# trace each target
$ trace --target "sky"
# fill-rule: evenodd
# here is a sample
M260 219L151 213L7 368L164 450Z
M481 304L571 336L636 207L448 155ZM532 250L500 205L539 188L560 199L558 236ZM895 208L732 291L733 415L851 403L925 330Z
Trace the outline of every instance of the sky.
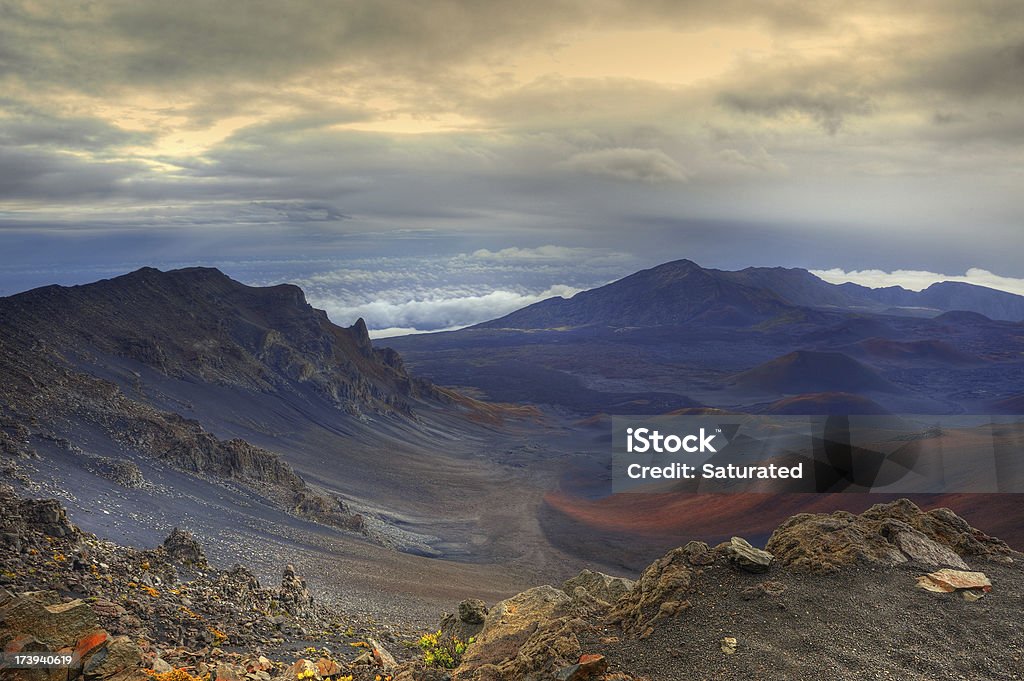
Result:
M862 2L787 0L523 0L516 3L348 1L0 1L0 296L48 283L82 283L141 267L215 266L249 284L295 281L340 324L363 314L376 335L459 326L490 318L550 295L568 295L664 261L685 257L710 267L784 266L809 268L829 280L918 288L952 278L1024 292L1024 21L1020 0L866 0Z

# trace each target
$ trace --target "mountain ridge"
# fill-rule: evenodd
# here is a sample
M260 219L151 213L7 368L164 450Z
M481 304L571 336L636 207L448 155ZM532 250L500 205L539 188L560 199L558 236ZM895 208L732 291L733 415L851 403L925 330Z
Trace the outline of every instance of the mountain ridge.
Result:
M356 415L363 410L411 413L411 402L418 398L443 399L427 382L411 379L394 350L373 348L363 319L346 328L332 324L324 311L310 307L300 287L286 283L269 287L247 287L214 268L188 268L164 272L148 267L117 277L74 287L48 286L0 299L0 324L63 352L67 360L85 354L110 356L138 362L171 377L264 391L309 387L337 406Z
M32 458L38 446L68 455L94 467L120 466L139 486L148 484L132 460L159 462L192 476L249 490L286 513L358 533L366 532L362 517L336 495L310 483L276 452L232 434L212 432L209 399L196 414L187 401L189 386L208 386L215 395L274 395L285 403L327 405L338 414L337 422L359 422L369 417L398 419L416 426L415 404L449 403L451 395L409 375L395 350L374 348L362 318L346 329L332 324L324 312L311 307L298 286L248 287L209 267L167 271L146 267L125 275L75 287L48 286L0 299L0 356L5 372L0 388L0 445L17 456Z
M919 292L897 286L875 289L852 283L831 284L803 268L753 267L732 271L705 268L683 258L634 273L609 284L579 293L570 298L549 298L499 318L469 328L555 328L594 325L619 326L653 326L706 321L729 324L750 324L764 321L798 307L810 308L860 310L912 314L931 310L936 314L958 310L978 313L995 320L1024 321L1024 296L982 286L960 282L938 282Z

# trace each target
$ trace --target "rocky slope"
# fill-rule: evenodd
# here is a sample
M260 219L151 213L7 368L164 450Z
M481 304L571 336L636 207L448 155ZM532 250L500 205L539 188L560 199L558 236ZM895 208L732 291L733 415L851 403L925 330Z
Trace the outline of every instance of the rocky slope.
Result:
M298 287L285 284L265 288L247 287L213 268L192 268L163 272L150 267L120 277L75 287L47 286L0 300L0 325L4 350L11 353L30 351L74 368L91 367L113 358L139 363L171 377L266 392L312 390L348 413L410 411L411 401L420 396L438 397L430 385L410 378L396 352L373 348L362 319L346 330L331 323L324 312L311 307Z
M145 550L125 549L84 534L69 523L56 502L21 500L0 487L0 501L14 512L4 515L0 535L3 544L0 601L0 642L8 652L65 653L73 656L70 670L7 670L9 678L188 681L198 678L225 681L385 680L624 681L691 679L1019 679L1024 657L1024 627L1018 612L1024 593L1024 556L976 529L945 508L924 511L906 500L877 505L863 513L801 514L780 525L762 550L738 537L714 547L694 541L669 551L632 580L585 570L562 585L535 587L490 606L474 598L463 602L429 634L384 630L321 605L288 566L280 587L264 588L244 567L214 568L186 532L176 530L159 548Z
M339 422L364 420L369 415L414 421L414 404L452 399L428 383L410 378L396 352L373 348L362 319L348 329L331 324L325 313L308 305L300 288L288 285L260 288L247 287L212 269L196 268L166 272L146 268L121 277L76 287L51 286L0 299L0 444L7 453L33 458L40 449L64 450L91 472L132 488L146 484L131 457L142 456L204 478L244 486L289 513L361 533L364 520L334 495L307 483L279 454L238 437L217 437L199 420L215 414L219 407L207 404L199 415L183 401L181 385L221 391L213 399L230 410L230 400L262 395L282 403L309 403L335 410Z

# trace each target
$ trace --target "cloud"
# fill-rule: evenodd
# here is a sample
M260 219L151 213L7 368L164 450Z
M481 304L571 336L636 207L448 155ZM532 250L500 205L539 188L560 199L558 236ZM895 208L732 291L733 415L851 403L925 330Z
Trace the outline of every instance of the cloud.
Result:
M780 261L798 250L805 266L864 232L920 247L858 259L844 248L844 268L900 266L955 272L972 263L1000 271L1021 247L1024 206L1016 197L1024 132L1024 18L1018 0L836 3L795 0L636 0L530 0L508 3L295 0L290 2L226 0L213 8L202 0L68 3L53 0L3 2L0 50L0 225L51 233L99 228L158 232L185 251L198 233L228 254L254 249L255 224L279 229L273 245L290 252L348 248L356 239L372 240L412 230L431 253L488 252L491 262L560 264L573 254L506 251L512 245L551 243L655 252L676 248L699 260L727 253L738 260L751 243L743 225L759 220L765 245L755 257ZM714 221L713 240L695 228L676 227ZM659 60L660 44L680 47Z
M850 116L870 114L875 110L875 105L866 94L830 87L816 91L805 89L784 89L780 91L760 91L747 85L742 91L727 91L718 96L720 103L741 113L769 117L780 117L790 115L803 115L814 121L829 135L836 135Z
M425 299L399 300L378 299L354 305L345 305L331 298L312 294L308 297L312 305L325 309L335 323L346 326L362 316L370 329L387 330L392 335L399 335L395 329L404 329L406 333L460 328L499 317L536 302L556 296L570 297L581 290L567 285L554 285L545 290L533 293L524 293L507 290L496 290L481 294L450 297L430 297Z
M852 282L873 288L892 286L900 286L909 290L920 291L935 283L947 281L963 282L1001 290L1024 296L1024 279L1020 278L1001 276L980 268L971 268L961 275L951 275L919 270L896 270L889 272L877 270L844 271L838 267L826 270L810 270L813 274L831 283Z
M728 148L719 152L718 157L728 164L765 173L783 174L789 171L787 166L769 153L762 146L758 145L755 148L746 153L734 148Z
M685 182L691 174L662 151L654 149L624 148L614 148L575 154L561 164L564 168L581 173L620 180L649 183Z
M532 248L511 247L493 251L486 249L478 249L471 254L471 258L487 260L528 260L533 261L583 259L581 258L607 257L610 253L605 249L596 249L581 247L573 247L550 245L546 245ZM622 254L610 254L614 256Z
M424 330L411 327L388 327L390 328L373 329L369 329L369 336L373 339L384 339L414 334L423 333ZM460 326L429 330L432 333L457 330L466 327Z
M0 145L53 147L61 149L68 149L101 151L131 145L144 145L152 142L156 136L150 132L125 130L102 119L93 117L80 117L64 118L37 111L30 114L0 119Z
M0 201L5 199L36 200L51 203L65 203L85 199L107 198L119 193L124 181L145 171L145 166L138 162L118 161L89 161L74 155L51 150L12 147L0 147Z

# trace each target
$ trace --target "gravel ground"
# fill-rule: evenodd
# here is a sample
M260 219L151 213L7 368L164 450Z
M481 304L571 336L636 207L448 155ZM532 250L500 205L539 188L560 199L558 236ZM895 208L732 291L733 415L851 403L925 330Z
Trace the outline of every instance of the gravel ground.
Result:
M805 575L778 568L762 575L746 573L721 564L709 567L697 578L690 608L674 619L660 624L647 639L625 639L611 645L589 640L590 648L607 656L614 668L654 680L825 679L925 681L953 680L976 681L1023 679L1024 671L1024 567L1020 560L1011 565L976 559L970 567L987 573L993 584L992 592L977 602L969 602L957 594L935 594L915 587L916 576L927 572L919 567L851 567L832 575ZM744 589L769 580L786 586L781 594L744 598ZM737 638L736 653L727 656L720 647L722 637Z

